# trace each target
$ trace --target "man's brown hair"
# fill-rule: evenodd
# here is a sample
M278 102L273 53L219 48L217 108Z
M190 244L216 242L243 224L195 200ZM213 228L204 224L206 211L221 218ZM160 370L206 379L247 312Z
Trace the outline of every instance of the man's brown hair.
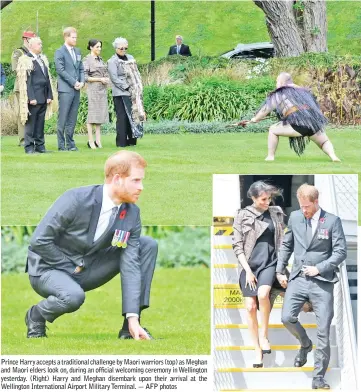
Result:
M73 33L77 33L77 30L73 27L66 27L63 31L63 37L66 38L64 37L68 37Z
M297 193L297 197L298 199L302 198L306 198L312 202L313 202L319 198L319 192L315 186L305 183L298 188Z
M116 173L123 177L127 177L130 175L130 171L132 167L145 168L147 165L147 163L143 157L139 154L135 152L123 150L115 153L109 157L105 163L104 172L105 176L105 180L108 184Z

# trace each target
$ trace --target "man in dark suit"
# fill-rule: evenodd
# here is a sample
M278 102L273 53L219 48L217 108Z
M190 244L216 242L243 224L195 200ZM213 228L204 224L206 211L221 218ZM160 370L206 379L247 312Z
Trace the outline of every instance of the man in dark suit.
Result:
M333 293L334 283L338 281L336 274L339 264L345 260L347 255L345 238L340 218L321 209L318 203L318 190L313 186L304 183L297 191L297 196L300 206L300 210L291 213L283 243L280 249L276 271L278 280L282 287L287 288L284 299L282 314L282 321L286 328L300 341L301 347L295 359L294 367L302 367L307 361L307 354L312 350L313 344L306 332L298 320L298 316L302 307L307 300L311 303L317 320L317 342L314 357L314 367L312 389L330 389L324 378L330 359L330 343L329 338L331 322L334 314L334 302ZM294 260L291 273L288 280L285 274L285 270L292 252L294 252Z
M183 44L183 39L181 35L177 35L176 38L176 45L174 45L170 47L168 55L176 55L176 54L184 56L191 56L191 54L190 49L188 45Z
M27 86L28 108L29 113L25 126L24 145L25 153L30 154L37 153L45 153L49 152L45 147L44 128L47 105L51 103L53 98L51 84L48 69L46 65L47 61L45 57L41 54L42 50L42 40L38 37L34 37L29 40L29 52L26 56L30 58L32 63L31 70L27 77Z
M105 184L70 189L57 199L37 227L32 237L28 251L27 268L31 285L35 291L45 299L29 309L25 319L28 328L27 338L45 337L45 321L52 322L60 316L78 310L85 300L85 292L103 285L117 275L121 274L122 300L124 322L118 336L121 339L152 339L150 333L140 326L140 312L149 306L150 289L157 255L157 243L150 237L140 237L141 225L139 208L135 205L143 188L142 181L145 173L146 161L137 153L123 150L116 153L107 160L105 166Z
M80 49L75 47L77 40L77 32L75 28L71 27L66 27L63 32L64 40L64 45L56 51L54 60L58 77L58 89L59 107L57 131L58 147L58 151L78 151L73 138L74 130L76 125L79 105L80 101L80 91L84 84L84 71Z

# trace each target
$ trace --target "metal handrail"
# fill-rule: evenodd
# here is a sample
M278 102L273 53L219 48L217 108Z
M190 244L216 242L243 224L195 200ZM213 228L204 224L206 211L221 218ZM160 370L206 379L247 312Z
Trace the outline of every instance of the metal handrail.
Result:
M350 292L349 288L347 271L346 266L345 260L339 267L339 274L342 293L343 302L346 318L346 324L348 329L348 333L351 341L350 343L352 356L352 361L356 385L357 383L358 364L357 359L357 346L356 335L354 327L353 311L352 310Z

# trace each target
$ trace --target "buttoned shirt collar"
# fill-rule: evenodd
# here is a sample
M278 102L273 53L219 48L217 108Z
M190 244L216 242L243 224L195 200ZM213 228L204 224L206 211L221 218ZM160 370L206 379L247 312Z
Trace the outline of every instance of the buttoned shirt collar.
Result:
M107 184L104 184L103 189L103 195L102 204L101 213L106 212L112 210L112 208L117 207L119 207L121 204L118 205L113 202L109 195L109 189Z
M312 217L311 220L312 224L317 224L320 218L321 210L321 208L319 208Z

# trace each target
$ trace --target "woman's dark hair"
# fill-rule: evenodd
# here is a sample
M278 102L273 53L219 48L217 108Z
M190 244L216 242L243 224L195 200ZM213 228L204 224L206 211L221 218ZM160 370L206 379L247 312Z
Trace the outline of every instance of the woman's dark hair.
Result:
M87 50L91 50L91 47L93 47L98 43L100 42L102 47L102 41L101 41L97 39L92 39L90 40L89 40L87 48Z
M254 197L257 198L263 193L265 193L270 194L272 201L278 196L282 196L283 190L276 187L263 181L257 181L252 184L249 189L246 195L250 198Z

